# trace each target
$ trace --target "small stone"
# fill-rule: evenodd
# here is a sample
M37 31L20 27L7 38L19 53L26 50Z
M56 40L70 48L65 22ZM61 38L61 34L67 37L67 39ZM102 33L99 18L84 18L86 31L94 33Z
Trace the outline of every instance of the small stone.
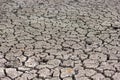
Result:
M28 80L32 79L38 75L34 73L26 72L28 73L25 73L21 76L20 77L21 80ZM19 79L18 78L18 80L19 80Z
M90 77L91 76L95 74L97 72L92 69L85 69L85 74Z
M0 58L0 68L5 62L6 64L7 60L3 58Z
M106 70L114 70L115 72L115 67L114 69L113 65L111 65L107 62L102 62L99 68L98 66L98 69L102 71L105 69Z
M120 78L120 73L116 73L113 75L113 79L115 80L119 80Z
M78 71L78 72L75 76L76 80L78 80L82 77L85 76L85 70L81 69L79 70Z
M59 76L60 75L60 71L59 68L55 68L53 71L53 76Z
M74 74L74 70L71 68L65 68L61 69L61 77L64 78L69 76L73 76L71 75Z
M102 74L98 73L95 75L91 77L95 80L103 80L105 78ZM115 80L117 80L116 78Z
M0 78L4 77L5 76L4 71L4 69L2 68L0 68Z
M45 69L42 69L38 72L40 77L49 77L51 74L50 70L47 68L43 68Z
M26 61L26 57L22 55L18 57L20 61L21 62L22 62Z
M34 67L39 64L35 61L36 57L30 57L25 63L26 66L30 67Z
M97 68L99 64L99 62L95 60L89 59L88 59L84 60L83 64L84 63L86 67L91 68Z
M102 61L106 61L107 60L107 56L105 54L101 53L94 53L90 55L90 59L95 60Z
M72 67L74 66L74 62L71 60L65 60L67 61L63 61L63 64L62 62L61 66Z
M12 78L15 78L21 75L23 73L21 72L20 72L13 68L7 68L6 71L7 75Z
M24 53L25 56L29 56L28 57L33 55L35 53L31 50L26 50Z
M107 76L111 77L114 73L114 71L106 70L104 72L106 76Z
M62 62L61 61L57 59L52 59L54 60L49 60L47 63L50 65L52 65L56 67L56 66L60 66L58 65Z

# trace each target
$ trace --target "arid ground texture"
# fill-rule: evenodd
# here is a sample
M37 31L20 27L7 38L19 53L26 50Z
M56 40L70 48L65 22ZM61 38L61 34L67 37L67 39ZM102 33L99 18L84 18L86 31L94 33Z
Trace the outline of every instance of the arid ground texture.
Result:
M0 0L0 80L120 80L120 0Z

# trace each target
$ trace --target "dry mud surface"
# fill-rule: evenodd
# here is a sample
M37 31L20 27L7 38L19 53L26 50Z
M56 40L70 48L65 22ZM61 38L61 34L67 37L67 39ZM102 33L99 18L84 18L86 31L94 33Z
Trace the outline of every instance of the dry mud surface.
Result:
M120 80L120 0L0 0L0 80Z

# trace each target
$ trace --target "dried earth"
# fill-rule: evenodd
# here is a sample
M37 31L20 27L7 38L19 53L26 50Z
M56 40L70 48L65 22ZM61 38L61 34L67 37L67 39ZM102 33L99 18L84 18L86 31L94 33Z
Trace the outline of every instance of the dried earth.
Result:
M0 0L0 80L120 80L120 0Z

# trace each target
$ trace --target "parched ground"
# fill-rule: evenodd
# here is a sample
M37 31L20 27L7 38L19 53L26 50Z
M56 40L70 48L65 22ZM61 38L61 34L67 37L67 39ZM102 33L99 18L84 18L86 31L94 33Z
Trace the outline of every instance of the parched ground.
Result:
M0 80L120 80L120 0L0 0Z

